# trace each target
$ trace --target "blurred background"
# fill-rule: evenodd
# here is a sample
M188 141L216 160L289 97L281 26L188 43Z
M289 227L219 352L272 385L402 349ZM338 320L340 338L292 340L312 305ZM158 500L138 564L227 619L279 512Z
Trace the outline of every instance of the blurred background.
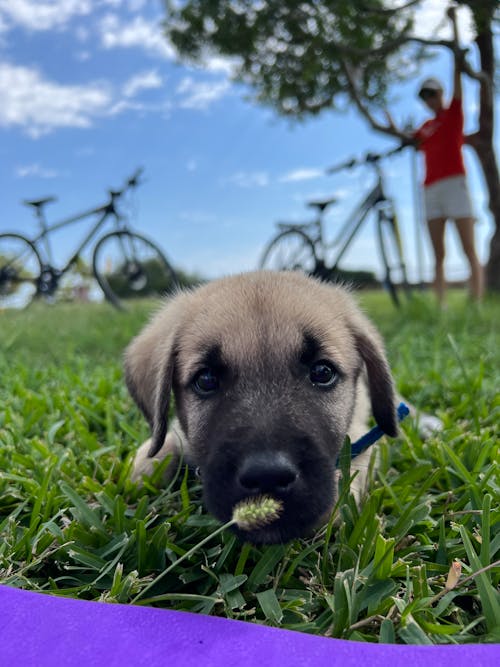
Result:
M326 213L327 236L333 236L334 220L345 217L372 182L372 174L363 167L327 177L324 168L370 150L387 150L397 145L396 139L373 131L353 103L338 97L336 106L297 120L255 101L255 91L249 84L233 82L235 63L231 58L209 53L195 64L176 58L176 51L165 32L166 8L161 0L0 0L0 232L16 231L33 236L36 226L31 212L20 204L22 199L55 195L59 200L46 208L48 220L57 220L106 201L106 188L119 188L138 166L144 167L143 184L135 191L132 226L155 240L176 268L208 278L255 268L277 220L303 221L311 218L303 203L308 199L336 196L340 202ZM433 48L429 57L417 62L408 54L393 64L400 70L387 94L387 105L398 125L418 125L429 115L415 96L421 78L438 76L450 94L453 60L449 49ZM421 178L421 164L414 165L411 148L384 163L388 193L396 199L411 280L419 279L415 241L417 233L424 238L423 279L430 279L430 258L428 242L415 199L415 178ZM494 226L487 208L487 196L476 156L466 147L465 156L478 223L476 248L484 263ZM413 34L438 40L451 38L443 0L423 0L414 7ZM346 268L380 270L373 248L373 227L367 224L343 262ZM52 238L55 258L62 262L88 228L87 222L57 232ZM478 120L478 83L463 76L466 131L475 131ZM447 275L450 279L461 280L468 274L452 229L448 231ZM470 44L473 34L470 9L461 4L457 13L463 44ZM472 48L471 62L478 57Z

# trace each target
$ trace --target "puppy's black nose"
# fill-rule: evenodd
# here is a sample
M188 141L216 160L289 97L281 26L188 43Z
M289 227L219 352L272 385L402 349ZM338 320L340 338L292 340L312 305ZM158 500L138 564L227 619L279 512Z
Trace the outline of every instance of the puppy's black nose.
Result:
M298 469L290 459L283 452L260 452L255 454L251 454L245 458L238 472L238 481L240 485L245 491L253 493L267 493L289 491L296 481L299 473Z

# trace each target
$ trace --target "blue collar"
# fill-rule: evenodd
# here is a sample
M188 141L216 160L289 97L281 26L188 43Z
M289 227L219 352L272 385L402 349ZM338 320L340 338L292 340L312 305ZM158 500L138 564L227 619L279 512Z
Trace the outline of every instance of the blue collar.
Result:
M356 441L351 444L351 458L355 458L370 446L379 440L386 433L378 426L376 426ZM408 415L410 411L407 405L401 402L397 409L398 420L401 421Z

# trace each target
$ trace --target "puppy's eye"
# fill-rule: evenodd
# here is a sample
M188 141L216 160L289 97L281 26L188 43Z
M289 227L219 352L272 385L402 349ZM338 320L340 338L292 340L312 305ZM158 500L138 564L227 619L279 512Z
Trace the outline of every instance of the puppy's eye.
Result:
M309 375L310 380L313 385L321 387L329 387L334 384L338 376L336 369L329 361L323 360L315 362L310 366Z
M192 385L197 394L202 396L206 396L215 392L219 387L219 379L215 373L209 368L204 368L197 373L193 380Z

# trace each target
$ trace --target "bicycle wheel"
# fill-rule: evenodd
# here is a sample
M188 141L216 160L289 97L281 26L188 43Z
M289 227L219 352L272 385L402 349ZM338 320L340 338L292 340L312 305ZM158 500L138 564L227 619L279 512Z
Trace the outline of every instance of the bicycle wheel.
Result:
M18 234L0 234L0 308L25 308L37 294L39 280L42 270L42 263L35 246L28 239Z
M160 249L152 242L140 235L127 231L116 231L108 234L101 238L94 249L93 258L93 269L95 277L106 297L114 306L121 308L123 300L141 297L165 295L174 289L178 282L175 272Z
M314 245L310 238L303 231L291 229L283 231L272 240L265 249L262 255L259 266L263 269L280 270L301 270L309 274L313 274L316 268L317 262Z
M394 214L389 216L380 211L377 222L377 230L380 254L384 267L383 286L389 293L394 303L398 308L401 305L400 296L401 287L408 297L410 294L410 289L407 277L406 266L403 253L403 249L397 219Z

